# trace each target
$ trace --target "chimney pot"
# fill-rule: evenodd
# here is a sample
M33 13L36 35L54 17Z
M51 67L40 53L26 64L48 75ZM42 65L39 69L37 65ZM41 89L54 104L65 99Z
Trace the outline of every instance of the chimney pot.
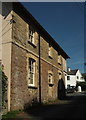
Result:
M69 66L68 69L69 73L71 71Z

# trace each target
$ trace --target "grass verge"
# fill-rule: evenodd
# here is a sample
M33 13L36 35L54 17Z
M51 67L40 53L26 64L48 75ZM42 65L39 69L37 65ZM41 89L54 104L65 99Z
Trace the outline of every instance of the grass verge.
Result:
M17 111L12 111L8 112L4 115L2 115L2 120L5 120L11 118L16 118L17 114L20 114L18 113L22 112L22 110L15 110Z

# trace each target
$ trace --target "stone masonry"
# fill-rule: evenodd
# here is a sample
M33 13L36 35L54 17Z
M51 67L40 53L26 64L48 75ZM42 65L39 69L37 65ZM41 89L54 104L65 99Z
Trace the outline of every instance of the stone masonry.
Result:
M11 32L11 40L8 44L12 45L11 46L11 55L10 60L11 58L11 63L10 62L9 67L11 64L10 72L11 77L10 79L10 83L8 89L10 86L10 93L9 91L10 97L9 101L10 99L9 105L11 110L22 109L33 103L31 102L37 100L35 101L39 102L39 92L41 92L41 102L47 102L50 100L54 100L58 98L58 80L62 78L64 82L64 77L66 73L66 60L68 57L67 55L59 46L47 32L41 26L20 3L13 3L13 9L11 10L12 14L12 20L13 20ZM28 85L28 78L27 80L28 72L28 60L29 58L33 58L34 59L36 63L35 68L35 85L32 87ZM34 33L35 45L32 44L28 42L29 38L29 26L32 26L35 31ZM52 85L49 84L48 77L48 73L51 72L52 72L53 78ZM52 46L52 58L49 57L49 44L53 45ZM39 80L40 82L39 76L39 72L40 72L41 80L41 91L39 91ZM60 60L61 58L61 64L58 64L58 57L59 53L61 55ZM39 54L39 46L40 48L40 57ZM39 65L39 59L40 61L40 66ZM40 41L40 46L39 43L39 39ZM39 70L39 66L40 68L40 71ZM9 2L8 5L9 7ZM39 37L40 35L40 39Z

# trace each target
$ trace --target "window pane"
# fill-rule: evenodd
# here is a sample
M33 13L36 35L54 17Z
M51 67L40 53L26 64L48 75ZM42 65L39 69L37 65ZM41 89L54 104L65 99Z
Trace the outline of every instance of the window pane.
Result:
M35 31L34 30L30 25L29 30L29 41L34 44L34 35Z
M52 75L53 74L49 73L48 78L49 82L52 83Z
M70 80L70 76L67 76L67 80Z
M35 71L35 67L34 63L35 65L35 60L31 58L29 60L29 76L28 74L29 78L29 84L34 84L34 78Z
M29 80L29 84L33 84L33 79L30 78Z
M33 79L33 75L35 74L31 73L30 76L31 79Z

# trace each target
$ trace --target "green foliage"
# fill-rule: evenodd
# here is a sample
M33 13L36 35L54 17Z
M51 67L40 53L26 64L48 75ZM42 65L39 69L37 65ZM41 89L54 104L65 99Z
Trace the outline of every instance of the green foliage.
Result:
M83 73L82 75L86 82L86 73Z
M7 78L3 71L2 72L2 90L3 94L6 92L7 88Z
M86 73L84 76L85 82L86 80Z
M7 113L4 115L2 115L2 119L4 120L10 118L16 118L17 114L21 113L23 111L21 110L14 110L16 111L11 111Z
M1 65L0 66L0 82L2 85L2 91L1 89L2 93L2 107L4 104L4 96L7 90L7 77L3 71L3 69Z
M77 83L76 87L77 85L77 87L80 86L81 86L82 90L85 91L86 91L86 80L85 82L81 82Z

